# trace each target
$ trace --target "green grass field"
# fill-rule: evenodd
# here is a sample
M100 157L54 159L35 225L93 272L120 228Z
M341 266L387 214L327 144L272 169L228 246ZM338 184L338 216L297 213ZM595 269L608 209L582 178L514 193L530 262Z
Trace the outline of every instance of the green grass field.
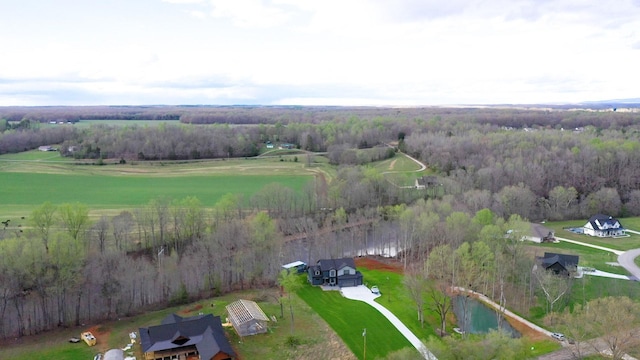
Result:
M392 352L411 346L407 339L377 310L363 302L347 299L341 296L338 291L324 291L317 287L306 285L296 293L313 309L317 312L344 341L356 356L360 359L364 359L364 346L363 329L367 329L366 357L371 359L382 358Z
M78 202L86 205L92 210L125 209L148 204L150 200L165 197L171 199L182 199L188 196L196 196L205 207L211 207L224 195L230 193L241 195L247 205L253 195L269 184L278 183L299 193L317 174L324 174L322 167L308 168L300 162L280 161L276 158L258 159L242 159L218 161L178 162L133 162L122 165L111 164L102 166L92 165L80 165L70 162L50 162L38 161L38 156L53 153L41 152L12 155L23 159L14 161L7 155L0 157L0 200L3 206L2 212L6 215L25 215L37 206L47 201L57 204Z
M17 173L0 173L0 182L4 184L0 191L3 204L36 206L47 201L57 204L67 202L80 202L92 209L105 208L125 208L147 204L150 200L162 197L173 199L180 199L190 196L196 196L205 207L213 206L225 193L243 194L247 200L266 185L275 182L298 191L310 180L308 176L279 176L250 175L244 176L222 175L206 176L202 175L169 177L137 176L103 176Z
M431 336L436 336L435 327L439 322L437 315L425 307L424 314L427 321L432 320L434 323L425 323L425 328L421 327L417 317L417 312L415 304L403 283L404 276L395 272L379 270L370 270L360 267L357 269L363 273L364 280L369 287L374 285L378 286L382 295L375 301L384 306L397 316L418 338L425 342Z

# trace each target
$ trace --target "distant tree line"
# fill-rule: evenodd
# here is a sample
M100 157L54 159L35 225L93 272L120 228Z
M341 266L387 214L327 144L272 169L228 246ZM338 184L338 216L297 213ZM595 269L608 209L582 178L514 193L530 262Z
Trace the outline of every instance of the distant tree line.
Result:
M332 165L361 165L393 156L393 149L385 147L389 143L426 163L439 177L445 192L452 195L467 194L502 216L516 213L528 219L568 219L585 216L599 210L618 216L639 214L640 192L640 131L637 113L550 110L486 109L328 107L88 107L0 108L5 123L0 136L0 153L18 152L44 145L59 145L61 155L82 159L114 159L118 161L145 160L181 160L248 157L257 155L266 142L291 144L302 150L325 153ZM39 127L35 119L48 119L67 112L89 117L122 116L154 118L178 116L211 116L221 119L237 119L224 124L205 125L112 126L98 124L88 128L62 127ZM10 122L8 118L17 118L21 114L19 123ZM229 125L237 121L245 125ZM261 122L255 126L251 119Z
M496 107L470 108L417 107L397 108L314 106L85 106L79 107L65 106L32 107L10 106L0 108L0 118L12 122L27 120L35 122L97 120L178 120L186 124L271 124L310 123L317 124L326 122L347 120L351 118L396 120L401 122L412 121L459 122L520 128L539 127L573 129L581 127L592 126L604 129L620 129L638 124L638 113L614 112L611 107L596 107L598 111L578 108L569 111L566 106L529 107L529 109Z

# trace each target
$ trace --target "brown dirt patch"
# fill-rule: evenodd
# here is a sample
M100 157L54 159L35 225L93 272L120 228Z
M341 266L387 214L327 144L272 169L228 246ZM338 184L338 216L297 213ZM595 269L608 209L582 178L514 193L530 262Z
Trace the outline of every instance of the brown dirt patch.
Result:
M397 159L395 159L390 163L389 168L389 170L393 170L395 166Z
M200 304L196 304L196 305L190 308L184 309L179 312L183 314L188 314L196 312L202 309L204 305Z
M97 338L96 347L100 352L105 352L110 349L109 345L109 338L111 334L111 330L101 325L94 325L88 329L81 332L88 331L90 332Z
M402 265L398 262L394 260L378 257L360 257L355 259L356 267L362 267L371 270L379 270L388 271L400 274L404 273L403 272Z

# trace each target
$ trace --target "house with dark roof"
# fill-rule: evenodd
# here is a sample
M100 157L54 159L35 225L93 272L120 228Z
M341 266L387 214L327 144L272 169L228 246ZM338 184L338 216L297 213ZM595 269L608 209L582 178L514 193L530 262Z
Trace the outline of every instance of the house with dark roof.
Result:
M538 264L546 270L551 271L555 274L559 274L568 275L572 272L576 270L579 260L579 256L573 255L561 254L545 252L543 257L537 257L536 259Z
M220 318L209 314L183 318L175 313L166 317L160 325L139 329L140 341L145 360L183 359L188 360L230 360L235 358L235 354L225 335Z
M606 237L625 236L625 230L618 220L608 215L598 214L591 217L587 223L583 227L583 232L588 235L600 237Z
M342 258L340 259L326 259L318 260L315 266L308 267L308 281L313 285L325 285L345 287L363 285L363 276L356 268L353 258Z

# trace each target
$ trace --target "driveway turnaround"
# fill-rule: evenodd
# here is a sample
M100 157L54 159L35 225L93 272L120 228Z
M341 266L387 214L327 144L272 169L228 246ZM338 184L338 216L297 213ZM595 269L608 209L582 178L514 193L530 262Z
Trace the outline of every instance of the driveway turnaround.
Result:
M634 259L640 255L640 249L633 249L623 253L618 256L618 263L631 273L635 281L640 279L640 268L635 264Z
M419 353L423 355L425 359L433 360L437 360L437 357L428 350L420 339L399 320L396 316L383 306L373 300L382 295L378 294L373 294L370 289L363 285L354 287L344 287L340 289L341 294L348 299L362 301L370 305L376 309L390 321L407 339L418 351Z

